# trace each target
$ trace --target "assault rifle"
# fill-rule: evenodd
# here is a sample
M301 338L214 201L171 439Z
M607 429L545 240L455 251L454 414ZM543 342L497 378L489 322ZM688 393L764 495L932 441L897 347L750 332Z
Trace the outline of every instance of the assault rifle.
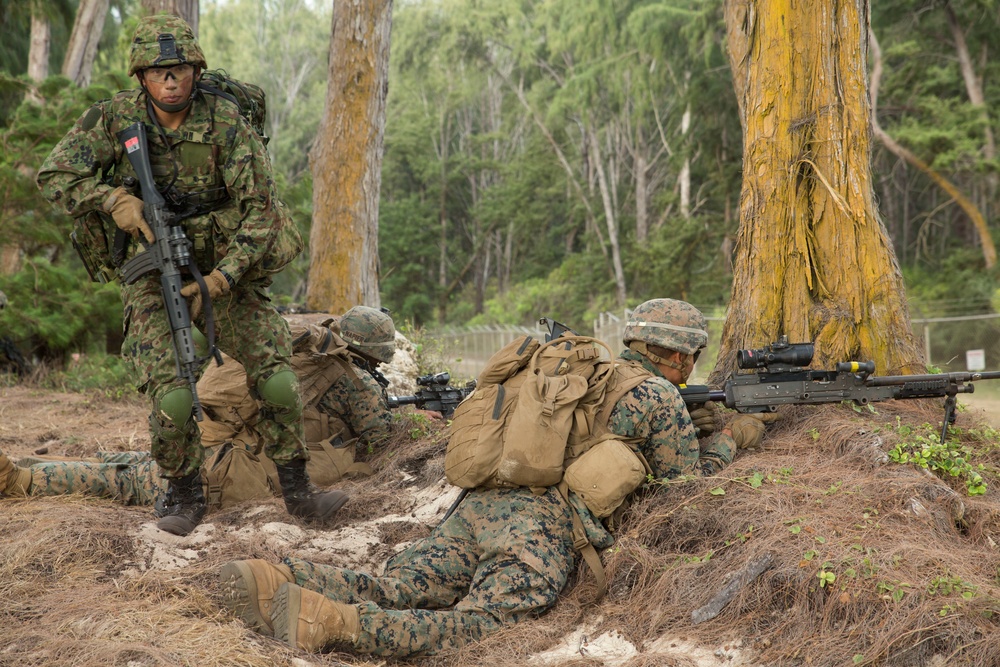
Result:
M812 343L788 343L786 336L781 336L778 341L760 349L746 349L737 351L737 365L739 369L757 372L732 374L721 390L713 390L706 386L688 385L678 388L687 406L697 406L713 400L742 413L774 412L782 405L808 405L848 401L861 405L888 400L945 397L945 415L941 435L941 443L946 439L948 424L954 423L957 394L975 392L971 381L1000 379L1000 371L986 372L959 372L936 374L874 377L875 362L838 362L833 370L812 370L805 367L813 360L814 348Z
M215 345L214 316L205 281L191 255L191 244L166 204L153 179L145 127L142 122L137 122L118 133L118 138L138 179L143 202L143 216L153 233L154 241L150 243L141 237L145 250L137 254L121 267L122 280L129 285L151 272L159 273L163 299L171 332L178 378L187 381L192 393L194 417L199 421L204 418L196 387L199 371L207 358L197 356L192 330L192 320L186 299L180 295L184 274L191 274L200 287L205 315L209 353L221 366L222 357Z
M406 405L414 405L419 409L438 411L446 419L451 417L459 403L475 389L476 383L474 379L461 388L457 388L449 385L451 378L449 372L443 372L435 374L421 376L415 381L421 387L414 396L388 396L388 405L391 409Z

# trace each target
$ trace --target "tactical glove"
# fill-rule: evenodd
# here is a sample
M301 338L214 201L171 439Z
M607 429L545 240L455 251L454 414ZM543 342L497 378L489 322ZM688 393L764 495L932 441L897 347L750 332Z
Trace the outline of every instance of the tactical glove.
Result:
M728 428L731 432L738 449L752 449L757 447L761 442L765 429L763 417L755 414L742 414L737 416L729 423Z
M717 430L717 424L718 406L713 402L708 402L700 407L690 411L689 414L694 425L698 432L699 437L709 436Z
M227 276L222 271L215 269L208 275L204 277L209 296L213 300L229 292L231 288L231 284ZM195 318L201 313L202 305L202 296L199 284L196 282L192 282L181 289L181 296L188 298L193 297L191 302L190 311L191 317Z
M140 232L150 244L155 240L153 233L143 216L143 204L142 200L132 195L123 187L119 186L112 191L103 204L103 210L111 215L117 227L129 234L137 240Z

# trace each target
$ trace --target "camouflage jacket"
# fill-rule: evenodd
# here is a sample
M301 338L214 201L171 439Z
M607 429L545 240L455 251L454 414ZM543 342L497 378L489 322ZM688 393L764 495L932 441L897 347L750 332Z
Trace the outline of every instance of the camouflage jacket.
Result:
M729 435L718 433L701 445L689 414L677 388L662 376L650 360L626 348L619 356L625 360L639 363L653 375L619 400L611 414L609 428L618 435L639 439L638 447L657 477L672 478L682 474L694 474L713 475L731 462L736 448L735 443Z
M367 447L378 446L388 434L391 421L391 415L385 397L385 392L379 383L365 370L351 363L353 373L346 372L334 381L330 387L320 398L316 406L318 411L331 417L331 428L335 418L342 422L348 437L341 436L345 441L351 438L356 438Z
M194 210L197 214L183 220L182 225L194 245L196 261L204 273L218 267L236 281L245 276L250 280L276 272L287 258L275 257L274 250L287 215L277 197L269 157L262 142L231 101L197 91L185 121L177 130L161 128L150 120L145 92L138 89L119 92L111 99L98 102L88 109L45 159L36 179L45 197L70 216L78 217L100 210L111 191L133 173L116 133L136 122L145 122L155 183L178 213Z

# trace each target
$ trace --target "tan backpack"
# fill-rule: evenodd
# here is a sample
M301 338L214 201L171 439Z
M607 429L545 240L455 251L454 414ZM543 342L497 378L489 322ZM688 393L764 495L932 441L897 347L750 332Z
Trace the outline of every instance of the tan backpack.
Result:
M649 376L647 371L636 372L624 362L613 360L606 345L595 338L563 335L543 344L528 336L520 337L494 354L478 378L476 389L455 411L445 459L445 474L451 483L464 488L528 487L538 489L560 484L567 465L585 453L595 443L610 439L606 426L614 402ZM598 413L605 403L611 404L599 420Z
M354 462L355 442L344 422L319 411L316 407L320 399L342 375L349 374L358 386L363 386L350 357L346 341L329 328L330 320L319 324L290 322L293 341L292 368L296 374L304 407L303 416L306 445L310 453L307 469L311 481L320 486L329 486L349 474L368 475L372 473L370 465ZM250 396L245 370L238 362L226 356L222 366L210 365L198 385L199 397L207 415L200 425L203 445L210 448L232 441L255 454L260 455L260 446L255 427L258 416L258 403ZM259 455L258 461L278 489L276 470L268 458Z

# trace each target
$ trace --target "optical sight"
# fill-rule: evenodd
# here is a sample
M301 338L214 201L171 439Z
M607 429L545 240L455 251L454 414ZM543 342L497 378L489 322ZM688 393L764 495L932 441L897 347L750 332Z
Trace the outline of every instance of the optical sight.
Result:
M814 345L810 343L797 343L789 344L786 336L782 335L778 341L759 349L746 349L737 351L737 364L740 369L748 370L777 365L804 367L811 363L814 353Z

